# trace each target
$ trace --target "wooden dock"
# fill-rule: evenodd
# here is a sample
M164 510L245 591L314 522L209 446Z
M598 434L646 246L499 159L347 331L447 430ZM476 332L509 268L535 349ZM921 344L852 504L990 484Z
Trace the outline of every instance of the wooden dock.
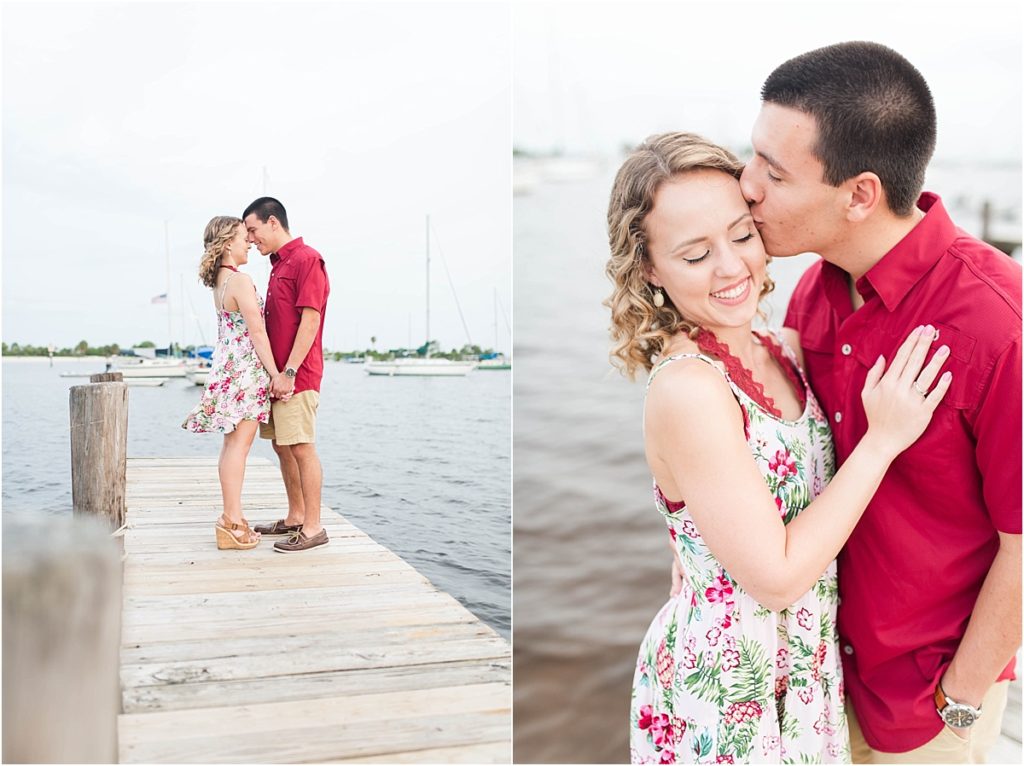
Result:
M272 551L272 537L252 551L217 551L213 527L221 507L215 460L211 458L130 459L128 463L121 668L123 710L118 722L120 762L176 763L395 762L511 762L510 645L455 600L334 511L323 508L323 523L332 541L328 547L302 554L284 555ZM243 508L251 524L283 517L287 501L276 464L250 458L243 493Z

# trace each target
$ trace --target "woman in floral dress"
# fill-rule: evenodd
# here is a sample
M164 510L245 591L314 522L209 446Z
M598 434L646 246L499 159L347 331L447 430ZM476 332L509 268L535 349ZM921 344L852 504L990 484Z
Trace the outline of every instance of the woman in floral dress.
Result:
M248 262L247 232L241 219L220 215L209 222L204 233L205 250L200 265L200 280L211 289L218 320L218 338L207 383L200 402L185 419L182 427L196 433L215 432L225 434L218 465L224 510L215 527L218 549L250 549L258 544L260 537L242 516L241 493L246 460L260 422L268 422L270 409L269 380L277 373L263 319L263 302L249 276L237 270Z
M742 167L734 155L692 134L674 133L651 137L627 158L614 181L608 216L611 256L606 270L615 287L610 299L615 359L628 375L650 370L644 414L645 450L654 479L655 505L664 518L682 567L683 587L657 614L642 643L635 672L630 715L631 759L638 763L848 762L850 757L835 622L837 594L835 558L893 459L922 433L949 385L950 373L938 374L949 350L941 347L925 365L933 335L927 326L912 333L887 367L880 357L869 372L862 396L869 424L865 438L837 472L828 422L801 372L792 338L751 330L761 298L772 290L765 251L737 181Z

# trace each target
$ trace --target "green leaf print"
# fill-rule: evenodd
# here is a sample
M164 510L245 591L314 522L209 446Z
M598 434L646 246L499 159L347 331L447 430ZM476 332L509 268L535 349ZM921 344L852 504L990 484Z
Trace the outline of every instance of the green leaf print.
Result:
M758 721L751 721L739 725L734 728L733 743L733 751L737 760L747 760L753 741L757 734L758 728Z
M767 700L769 696L769 681L771 677L771 664L762 645L744 636L738 643L740 658L739 666L733 671L733 682L728 691L728 702L736 702L754 700Z
M832 620L828 612L824 612L821 616L820 621L820 625L819 636L821 641L828 643L833 642L835 635L835 628Z
M822 602L829 604L834 604L838 602L838 583L836 575L824 574L815 584L814 589L817 596Z
M696 741L695 752L699 758L708 756L711 753L713 745L713 741L710 735L704 730Z
M802 734L799 719L791 715L782 719L781 731L783 735L784 740L793 742L798 741Z
M703 652L698 657L697 666L694 672L687 676L684 681L686 688L697 697L703 700L709 701L720 707L725 703L725 691L720 679L721 671L718 665L709 666L705 665Z

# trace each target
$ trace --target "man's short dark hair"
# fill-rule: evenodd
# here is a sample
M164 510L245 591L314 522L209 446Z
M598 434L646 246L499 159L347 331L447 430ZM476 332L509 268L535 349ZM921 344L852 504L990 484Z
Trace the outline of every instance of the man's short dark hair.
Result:
M256 214L257 218L262 222L267 222L270 216L275 216L285 231L289 231L287 216L285 209L281 202L274 198L268 197L261 197L252 202L244 211L242 217L243 221L251 214Z
M884 45L868 42L845 42L814 50L789 60L774 70L764 83L761 93L763 102L795 109L811 115L816 119L819 136L814 152L824 166L824 181L834 187L862 172L872 172L879 176L891 210L899 216L911 213L923 187L925 174L936 144L936 114L930 90L922 74L900 54Z

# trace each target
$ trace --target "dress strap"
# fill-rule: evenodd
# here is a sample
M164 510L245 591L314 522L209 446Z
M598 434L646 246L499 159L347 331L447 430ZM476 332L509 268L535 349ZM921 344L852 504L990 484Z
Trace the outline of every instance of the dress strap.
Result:
M220 298L220 309L218 310L224 311L224 299L226 291L227 286L230 281L235 275L236 271L232 270L233 273L229 274L222 285L221 293Z
M727 372L721 368L716 360L704 354L696 353L681 353L667 357L659 362L652 370L646 383L641 421L642 425L642 435L646 438L645 424L646 420L646 401L650 386L657 373L663 368L674 361L691 358L699 359L709 365L721 375L729 386L742 414L745 434L749 439L749 417L745 408L736 393L736 386Z
M667 357L659 362L650 372L645 388L645 397L654 378L661 369L673 362L681 359L694 358L702 360L710 365L728 380L728 375L722 371L714 359L704 354L694 353L681 353Z

